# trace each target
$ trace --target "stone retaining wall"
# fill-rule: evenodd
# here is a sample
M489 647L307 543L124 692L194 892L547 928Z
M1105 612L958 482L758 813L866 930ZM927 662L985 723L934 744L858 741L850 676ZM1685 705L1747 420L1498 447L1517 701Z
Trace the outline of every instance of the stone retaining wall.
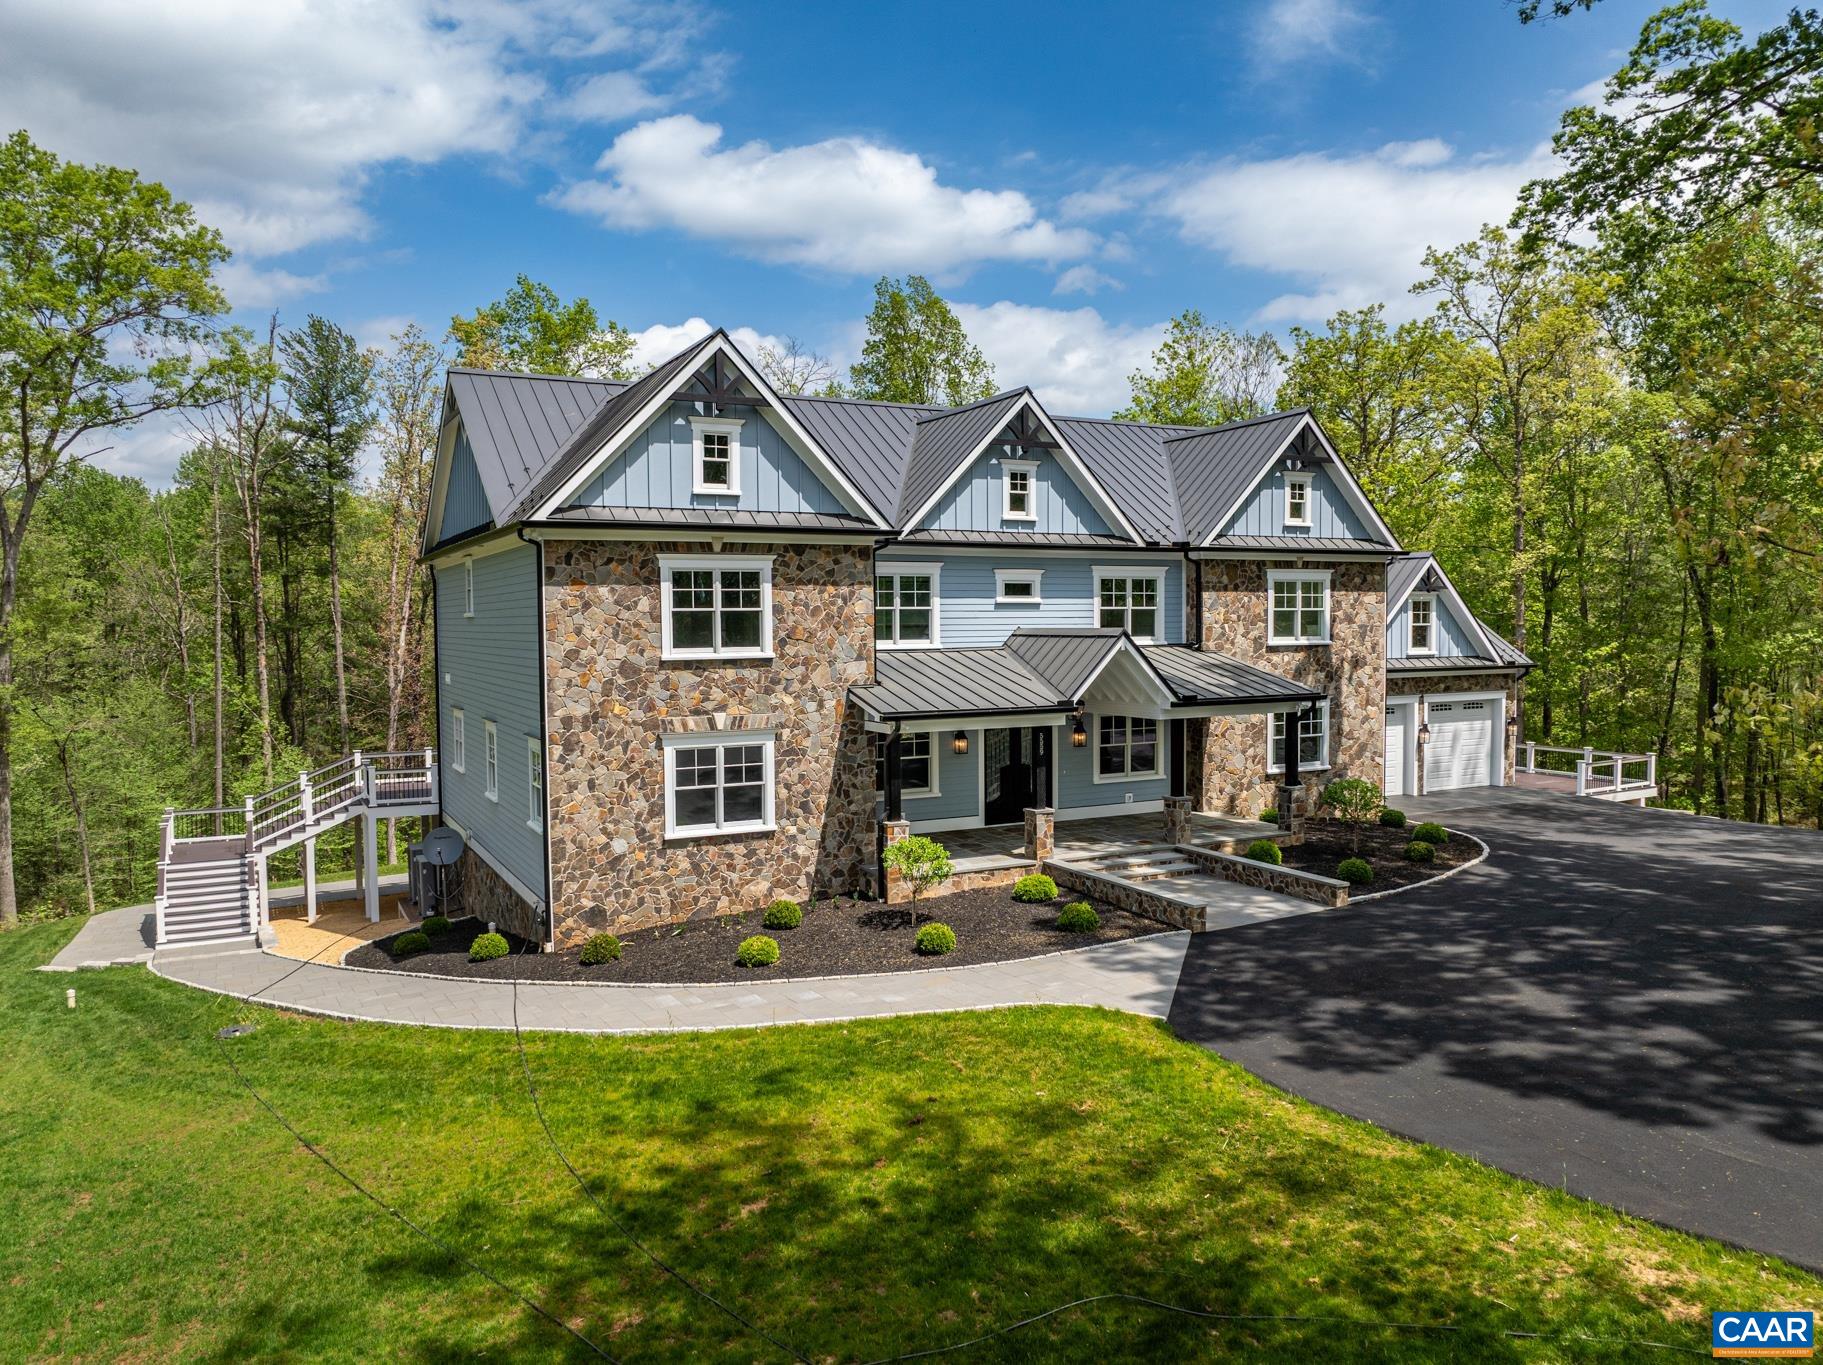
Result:
M1332 908L1343 906L1348 902L1349 887L1346 882L1291 868L1192 846L1182 846L1177 850L1186 860L1198 863L1204 870L1240 884L1255 886Z
M464 850L458 864L460 884L458 893L459 913L472 916L484 922L494 922L498 928L530 942L542 944L544 937L535 908L529 904L485 861L470 847Z
M1045 864L1043 870L1063 888L1082 894L1108 906L1168 924L1175 928L1197 931L1206 927L1206 912L1204 906L1188 904L1149 890L1143 885L1069 864L1052 861Z

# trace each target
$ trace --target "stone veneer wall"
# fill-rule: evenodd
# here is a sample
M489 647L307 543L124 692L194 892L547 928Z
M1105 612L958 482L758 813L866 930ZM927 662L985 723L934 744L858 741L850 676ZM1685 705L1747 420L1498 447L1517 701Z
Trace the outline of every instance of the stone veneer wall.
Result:
M1326 646L1268 646L1268 568L1297 568L1292 560L1208 560L1192 565L1192 587L1197 569L1201 570L1204 646L1329 693L1329 770L1303 777L1314 810L1315 793L1327 780L1358 776L1381 786L1384 749L1385 638L1385 571L1380 563L1318 565L1331 571L1330 644ZM1254 818L1277 800L1277 777L1266 772L1269 723L1267 716L1207 717L1200 747L1191 739L1190 788L1200 811Z
M1514 675L1490 673L1442 677L1436 675L1391 677L1387 680L1386 691L1389 696L1434 695L1468 692L1503 692L1507 698L1507 715L1514 714L1518 699L1519 681ZM1515 781L1518 726L1506 728L1504 739L1504 782L1511 786ZM1419 751L1416 762L1417 784L1422 795L1424 776L1423 753Z
M869 678L872 622L870 548L863 546L725 544L720 554L773 556L774 657L770 660L661 662L660 553L704 553L703 545L553 541L546 546L545 605L551 869L556 944L563 947L599 930L626 932L659 924L756 908L781 895L795 899L871 889L875 843L872 758L858 714L849 714L846 691ZM742 728L775 730L775 831L665 840L662 734Z
M541 943L544 935L536 912L490 865L471 849L465 849L458 864L460 913L472 916L484 922L493 922L502 930L534 943Z

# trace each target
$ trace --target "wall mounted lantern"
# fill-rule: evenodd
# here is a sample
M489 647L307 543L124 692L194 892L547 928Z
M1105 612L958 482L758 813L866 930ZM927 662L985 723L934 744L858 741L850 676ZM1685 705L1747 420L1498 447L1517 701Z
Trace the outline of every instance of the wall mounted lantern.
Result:
M1079 714L1072 719L1071 743L1073 747L1081 748L1087 746L1087 732L1082 718Z
M959 755L966 755L969 751L969 740L966 731L959 730L954 733L952 741L952 747L954 752Z

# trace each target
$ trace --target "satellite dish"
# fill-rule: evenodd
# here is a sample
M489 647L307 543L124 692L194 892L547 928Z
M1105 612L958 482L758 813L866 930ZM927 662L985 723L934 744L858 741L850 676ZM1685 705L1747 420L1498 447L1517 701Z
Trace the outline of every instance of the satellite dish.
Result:
M453 865L459 860L465 848L465 842L461 834L444 825L433 830L421 841L421 857L427 863L438 867Z

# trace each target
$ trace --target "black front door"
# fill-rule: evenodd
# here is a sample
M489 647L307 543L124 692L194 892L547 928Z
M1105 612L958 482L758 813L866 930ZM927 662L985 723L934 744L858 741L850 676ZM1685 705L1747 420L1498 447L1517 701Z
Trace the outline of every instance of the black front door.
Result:
M984 823L988 825L1019 823L1024 820L1024 811L1035 804L1036 778L1034 735L1029 729L986 730L983 735L985 794Z

